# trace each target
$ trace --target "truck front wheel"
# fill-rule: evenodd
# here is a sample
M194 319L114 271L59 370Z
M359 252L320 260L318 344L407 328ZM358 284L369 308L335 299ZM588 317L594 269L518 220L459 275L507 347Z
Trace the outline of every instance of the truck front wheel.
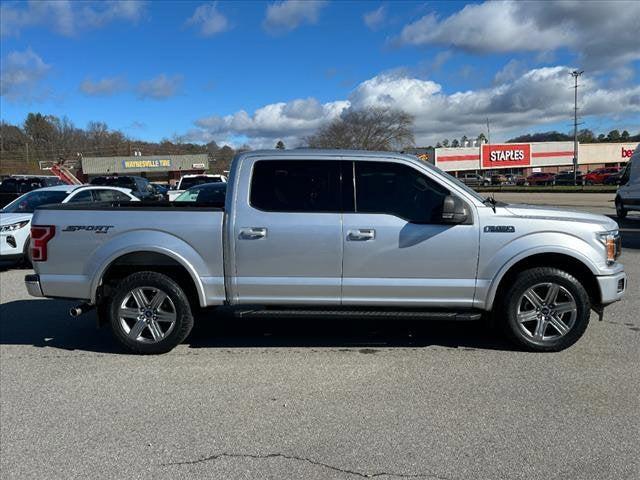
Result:
M584 333L588 325L590 313L590 303L588 294L580 282L569 273L555 268L541 267L520 272L507 290L498 307L506 333L516 344L529 350L538 351L560 351L574 344Z
M158 354L170 351L187 337L193 326L193 317L188 299L178 284L168 276L155 272L138 272L127 277L119 284L110 300L110 324L116 339L129 351L140 354Z

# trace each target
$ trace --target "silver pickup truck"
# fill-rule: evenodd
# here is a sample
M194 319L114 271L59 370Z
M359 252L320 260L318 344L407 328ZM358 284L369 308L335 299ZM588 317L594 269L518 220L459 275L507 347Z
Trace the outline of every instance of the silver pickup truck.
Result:
M535 351L556 351L574 344L586 329L592 308L601 314L604 306L621 299L627 284L623 266L616 261L621 250L617 223L605 216L521 205L508 205L484 198L451 176L413 156L384 152L301 150L244 152L232 164L224 205L188 204L104 204L53 206L37 209L32 222L31 246L35 275L26 275L27 289L32 296L79 299L84 302L70 312L75 316L97 306L99 322L109 323L116 337L128 350L139 353L163 353L181 343L192 330L194 309L229 306L240 316L383 316L387 318L478 320L486 316L498 323L519 346Z

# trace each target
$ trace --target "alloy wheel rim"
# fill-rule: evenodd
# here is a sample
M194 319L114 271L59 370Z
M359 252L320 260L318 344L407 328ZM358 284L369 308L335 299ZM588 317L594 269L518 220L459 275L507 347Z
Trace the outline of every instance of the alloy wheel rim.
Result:
M575 324L577 317L577 303L574 297L565 287L553 282L545 282L534 285L526 290L519 299L516 315L518 327L527 338L540 343L544 343L554 341L568 334Z
M175 305L169 296L159 288L142 286L134 288L124 296L118 310L118 318L120 327L129 339L142 343L158 343L169 335L175 327L177 316Z

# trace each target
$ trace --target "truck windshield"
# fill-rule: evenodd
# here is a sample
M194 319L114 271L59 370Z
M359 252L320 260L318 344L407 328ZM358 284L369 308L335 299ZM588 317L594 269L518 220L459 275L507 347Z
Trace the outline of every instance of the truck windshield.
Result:
M64 191L40 191L36 190L23 195L3 208L1 213L33 213L36 208L42 205L60 203L67 197L68 193Z

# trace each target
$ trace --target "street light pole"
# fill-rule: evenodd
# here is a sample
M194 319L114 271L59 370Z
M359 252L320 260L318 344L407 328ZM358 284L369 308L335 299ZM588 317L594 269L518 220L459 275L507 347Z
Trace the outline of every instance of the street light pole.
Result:
M578 90L578 77L584 73L584 71L579 71L575 70L570 73L574 78L574 145L573 162L574 182L574 186L577 185L577 179L578 157L578 141L577 137L578 117L577 94Z

